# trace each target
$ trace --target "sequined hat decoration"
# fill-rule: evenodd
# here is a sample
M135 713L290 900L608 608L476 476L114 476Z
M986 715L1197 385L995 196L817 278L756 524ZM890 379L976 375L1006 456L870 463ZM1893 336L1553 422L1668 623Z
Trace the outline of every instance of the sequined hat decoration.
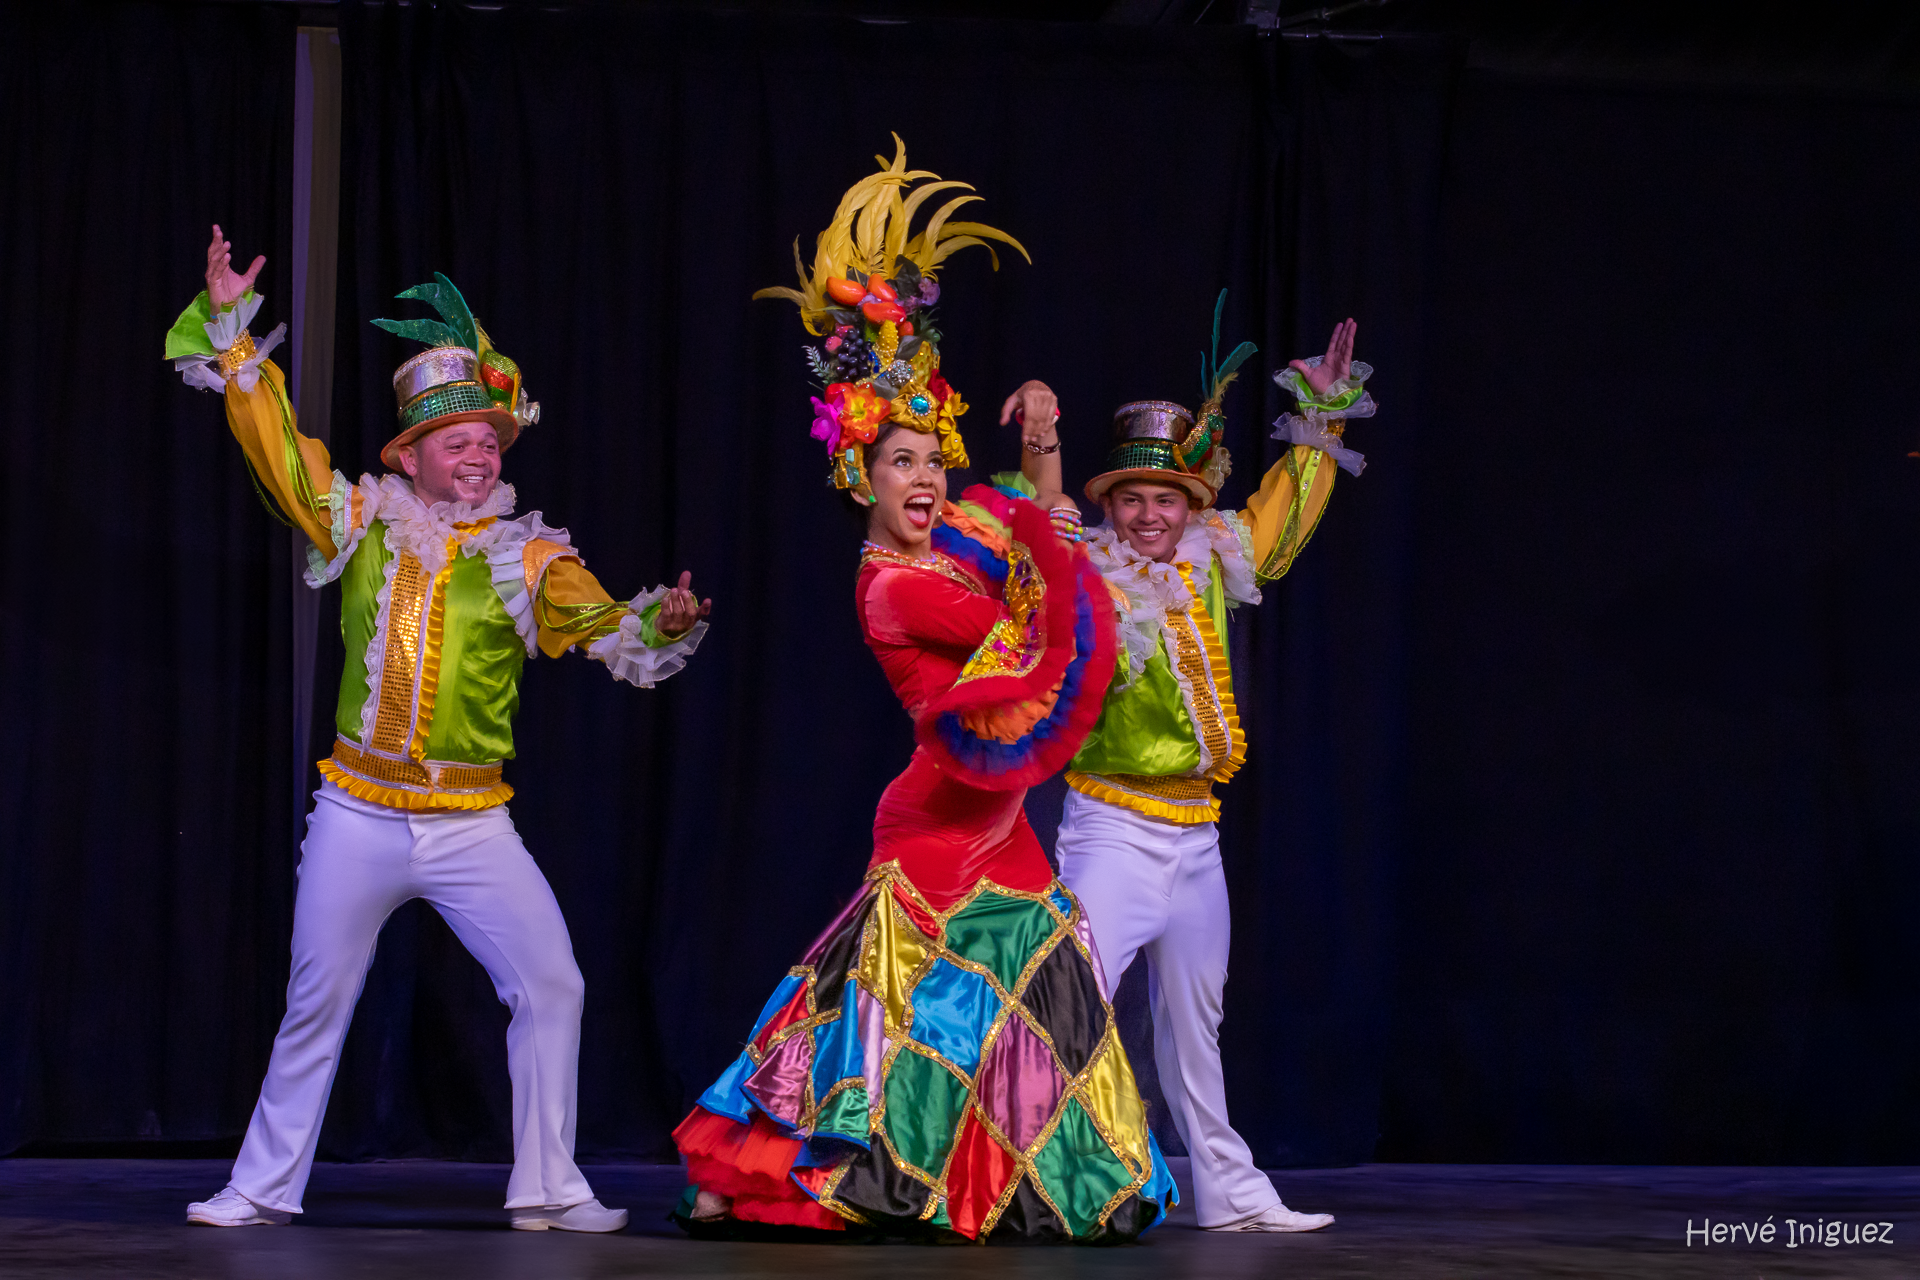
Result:
M1231 470L1231 459L1224 445L1223 395L1244 362L1258 351L1253 343L1243 342L1222 362L1218 355L1221 322L1227 293L1223 289L1216 303L1211 353L1202 352L1202 405L1197 415L1170 401L1139 401L1122 405L1115 411L1113 444L1105 462L1105 470L1088 482L1084 490L1092 501L1101 501L1114 485L1134 479L1182 487L1202 508L1212 505Z
M427 345L429 349L402 363L393 378L401 430L382 450L381 459L391 468L401 470L400 449L436 429L458 421L486 421L495 427L502 452L513 444L522 429L538 422L540 409L526 394L517 364L495 348L454 285L444 274L435 272L435 283L419 285L401 292L397 297L428 302L443 319L373 320L375 326Z
M937 437L947 467L970 465L955 420L969 408L941 374L938 331L932 309L941 296L936 270L954 251L976 245L987 248L997 271L1000 262L989 241L1001 241L1032 261L1020 242L990 226L949 220L956 208L982 197L963 194L940 205L918 235L911 235L911 223L923 203L937 191L973 188L928 172L906 170L905 144L895 133L896 157L846 191L828 228L819 235L811 273L802 260L797 238L793 254L799 287L764 288L752 296L794 301L809 332L823 341L803 348L821 393L812 397L812 435L824 443L832 460L831 483L872 504L864 451L887 422Z

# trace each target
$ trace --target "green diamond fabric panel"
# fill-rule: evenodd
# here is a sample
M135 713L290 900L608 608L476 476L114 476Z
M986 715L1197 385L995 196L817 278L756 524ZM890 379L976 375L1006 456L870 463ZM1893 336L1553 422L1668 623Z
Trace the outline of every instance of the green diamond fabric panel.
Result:
M1069 1100L1051 1137L1034 1158L1033 1168L1043 1193L1061 1215L1072 1235L1088 1235L1104 1219L1117 1190L1132 1181L1132 1176L1107 1143L1077 1097Z
M1056 918L1040 902L997 892L982 893L948 920L943 941L953 953L990 969L1005 991L1012 992L1029 959L1060 927Z
M970 1099L969 1085L944 1065L907 1047L894 1054L886 1084L885 1130L893 1148L904 1162L929 1175L939 1178Z

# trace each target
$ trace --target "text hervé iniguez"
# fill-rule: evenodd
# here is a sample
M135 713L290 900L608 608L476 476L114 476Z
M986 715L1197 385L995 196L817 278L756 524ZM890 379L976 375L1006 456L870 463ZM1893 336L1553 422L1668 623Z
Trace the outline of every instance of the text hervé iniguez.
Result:
M1689 1217L1686 1232L1687 1247L1738 1244L1783 1245L1788 1248L1807 1247L1835 1247L1863 1244L1892 1244L1893 1224L1889 1222L1851 1222L1840 1219L1817 1218L1811 1222L1787 1218L1777 1225L1771 1215L1763 1222L1740 1222L1703 1219L1698 1227Z

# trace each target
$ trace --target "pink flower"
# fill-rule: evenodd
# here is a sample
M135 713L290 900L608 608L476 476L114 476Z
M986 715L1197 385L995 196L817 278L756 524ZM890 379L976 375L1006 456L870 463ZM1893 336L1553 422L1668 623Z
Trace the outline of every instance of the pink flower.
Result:
M816 396L811 398L815 415L810 434L814 438L822 441L827 445L830 455L835 449L841 436L841 426L836 402L823 401Z
M836 351L843 345L843 339L837 335L828 337L823 345L826 351L831 352Z

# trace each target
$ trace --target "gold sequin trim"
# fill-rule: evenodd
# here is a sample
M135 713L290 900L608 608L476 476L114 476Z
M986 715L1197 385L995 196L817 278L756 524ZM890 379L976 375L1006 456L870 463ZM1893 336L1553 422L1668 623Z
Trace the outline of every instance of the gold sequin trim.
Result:
M1172 655L1181 675L1192 691L1196 728L1212 762L1217 766L1231 755L1231 741L1221 712L1205 645L1196 631L1194 613L1204 613L1204 606L1196 597L1192 606L1193 613L1178 613L1169 608L1165 616L1166 632L1171 643ZM1191 593L1192 585L1189 565L1183 563L1179 566Z
M997 621L964 666L954 687L976 679L999 676L1026 677L1038 664L1046 649L1043 608L1047 586L1024 543L1011 544L1007 582L1002 596L1008 614ZM1030 723L1002 741L1017 741ZM976 729L980 736L991 737L996 735ZM1046 699L1046 710L1051 710L1053 699Z
M1226 736L1227 748L1224 752L1214 750L1210 776L1220 784L1229 781L1245 761L1246 741L1239 719L1232 687L1231 669L1226 650L1210 613L1193 590L1190 565L1183 563L1180 568L1196 601L1189 616L1201 644L1201 658L1209 692L1212 696Z
M218 354L218 361L224 376L232 378L256 352L256 345L249 332L243 329L228 349Z
M1177 805L1202 805L1210 803L1212 796L1212 779L1180 776L1117 775L1093 775L1121 789Z
M412 736L421 650L421 627L432 582L418 558L404 551L397 561L389 593L386 646L375 724L370 743L373 749L397 756L405 751Z
M985 594L980 583L944 553L936 553L932 559L921 560L890 550L869 545L863 552L860 562L861 571L869 564L888 565L916 569L920 571L936 573L957 583L972 594Z
M417 761L424 760L434 713L440 669L446 602L446 589L451 577L460 539L457 535L449 538L445 551L446 563L434 578L429 589L425 623L421 630L421 660L413 728L407 754Z

